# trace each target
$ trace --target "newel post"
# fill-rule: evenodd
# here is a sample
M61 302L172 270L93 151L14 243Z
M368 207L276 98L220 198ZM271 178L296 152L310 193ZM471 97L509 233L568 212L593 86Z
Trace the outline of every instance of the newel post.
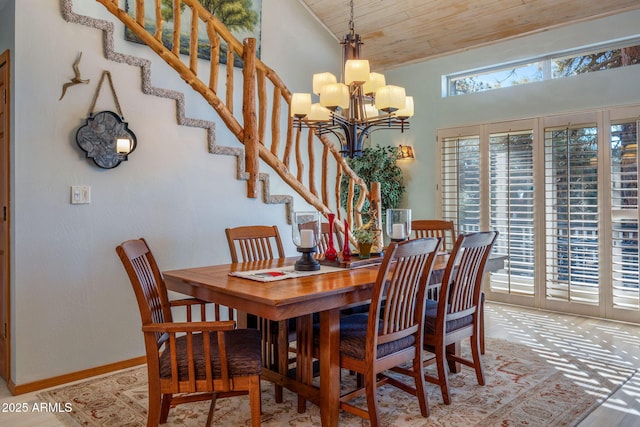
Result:
M243 60L244 64L243 73L243 107L244 133L245 169L249 176L247 186L247 197L252 198L256 198L258 194L259 162L258 129L256 115L256 38L248 38L243 41ZM232 66L234 64L227 64L227 67Z
M371 211L375 218L373 226L377 232L376 235L376 240L372 247L372 252L382 252L384 246L382 228L382 207L381 186L379 182L371 182L370 195L370 203Z

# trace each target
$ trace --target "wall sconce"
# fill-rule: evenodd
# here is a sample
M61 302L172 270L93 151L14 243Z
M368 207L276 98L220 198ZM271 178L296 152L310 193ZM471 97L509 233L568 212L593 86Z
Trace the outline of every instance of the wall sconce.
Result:
M98 167L106 169L116 168L122 161L128 160L128 155L135 150L137 143L136 135L128 127L128 123L124 119L111 77L110 72L105 70L102 75L85 124L76 131L76 141L78 145L85 153L87 158L91 158ZM116 106L118 114L111 111L102 111L95 114L93 113L105 76L107 77Z
M76 141L79 147L86 153L86 157L92 159L95 164L101 168L108 169L115 168L123 161L127 161L129 154L135 150L137 143L135 134L128 128L128 124L121 119L121 117L110 111L103 111L91 116L87 120L87 124L79 128L76 134Z
M408 145L400 145L398 146L397 159L400 160L411 159L415 159L414 152L412 146Z

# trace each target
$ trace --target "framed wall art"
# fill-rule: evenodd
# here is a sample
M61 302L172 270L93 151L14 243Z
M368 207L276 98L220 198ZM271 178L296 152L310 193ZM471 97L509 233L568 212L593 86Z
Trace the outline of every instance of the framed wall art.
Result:
M256 56L260 59L261 33L261 12L262 0L200 0L201 4L221 21L239 41L249 37L255 38L257 42ZM163 22L162 27L162 38L164 45L171 50L173 46L172 36L174 27L173 2L178 0L161 0L160 3ZM189 33L191 26L191 10L183 4L180 18L181 37L180 50L182 54L188 55ZM145 28L153 35L156 31L156 0L144 0ZM198 57L205 60L210 60L210 46L207 35L205 25L198 25L199 38L198 45ZM125 9L130 16L135 17L135 0L126 0ZM226 64L227 58L227 47L223 40L220 50L220 64ZM125 27L125 40L134 42L142 43L140 39ZM242 60L236 56L234 60L234 67L242 68Z

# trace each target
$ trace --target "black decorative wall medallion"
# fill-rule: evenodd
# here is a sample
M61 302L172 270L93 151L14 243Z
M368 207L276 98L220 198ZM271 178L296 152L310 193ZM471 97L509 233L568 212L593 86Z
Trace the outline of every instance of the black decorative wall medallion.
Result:
M76 134L76 141L79 147L86 152L87 158L91 158L97 166L107 169L113 168L119 165L121 161L127 161L127 155L135 150L137 143L135 134L128 128L128 124L122 120L120 116L110 111L103 111L89 117L86 124L80 127ZM129 139L129 152L118 152L117 139Z

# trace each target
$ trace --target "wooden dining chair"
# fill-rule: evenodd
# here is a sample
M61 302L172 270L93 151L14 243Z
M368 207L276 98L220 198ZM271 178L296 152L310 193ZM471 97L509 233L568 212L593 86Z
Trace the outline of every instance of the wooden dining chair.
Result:
M374 285L369 312L355 314L341 318L340 343L340 363L342 368L356 372L359 376L358 387L340 397L340 408L370 421L372 427L381 425L377 396L377 387L383 384L391 384L417 397L422 416L428 417L429 409L422 367L422 344L424 311L427 284L441 239L431 238L392 243L387 248ZM396 377L383 374L390 370L413 378L414 384L410 385ZM349 401L366 393L367 410L356 406ZM314 339L315 351L319 351L319 338L316 333ZM410 367L404 363L411 362Z
M414 220L411 224L412 229L416 237L443 237L443 242L442 251L447 252L453 247L457 239L454 222L446 220ZM481 335L480 339L481 345L481 354L485 354L484 335L484 318L480 318ZM428 298L436 300L439 290L439 286L431 286ZM484 311L484 307L485 295L482 291L480 301L481 307L481 315ZM438 281L434 276L433 281Z
M170 406L195 400L212 399L207 424L211 423L217 398L248 394L249 398L252 426L260 426L260 377L262 365L260 332L254 329L235 329L235 320L206 321L205 301L190 299L169 301L165 283L152 253L144 239L127 240L115 248L130 279L139 306L146 351L148 377L149 405L147 427L166 423ZM171 308L180 306L186 309L186 322L173 322ZM191 321L195 307L200 312L200 321Z
M457 236L455 229L455 225L453 221L441 220L413 220L411 223L411 229L415 236L415 238L434 237L442 237L443 241L441 250L446 252L451 249L456 240Z
M283 246L277 226L252 225L250 226L241 226L233 228L226 228L225 231L230 251L232 263L258 261L285 257Z
M226 228L225 232L230 251L232 263L268 260L285 257L283 246L277 226L251 225ZM273 321L251 315L248 315L248 325L257 327L262 333L263 345L263 365L279 372L287 372L289 364L289 343L295 341L295 319L288 321ZM275 385L275 400L280 404L283 400L283 390L281 385Z
M435 354L435 358L426 361L426 365L436 363L436 375L425 374L425 380L440 386L444 404L450 404L449 382L445 362L447 362L450 371L459 372L461 364L474 368L479 386L485 384L480 345L482 312L483 307L480 303L481 289L485 266L498 235L497 230L460 235L453 247L445 270L437 301L427 300L424 328L424 349ZM460 356L460 342L469 337L471 349L471 359Z
M411 223L411 228L412 232L416 238L435 237L442 237L442 246L439 250L445 252L452 247L456 240L457 236L455 232L455 226L453 221L441 220L413 220ZM429 289L427 298L430 299L436 300L439 292L442 273L439 272L432 277L432 282L434 282Z

